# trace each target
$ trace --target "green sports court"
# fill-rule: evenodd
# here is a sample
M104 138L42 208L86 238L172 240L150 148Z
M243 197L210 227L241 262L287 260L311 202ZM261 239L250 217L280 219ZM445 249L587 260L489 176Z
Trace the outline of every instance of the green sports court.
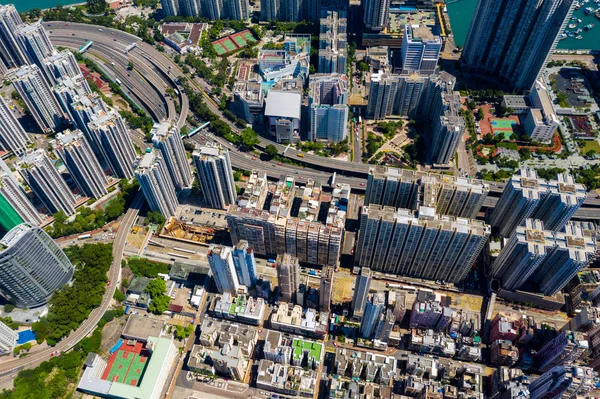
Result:
M136 386L140 383L144 371L148 362L148 358L132 351L120 350L111 356L111 357L103 379L114 382L118 382L130 385Z
M237 32L229 36L226 36L216 40L211 43L217 54L220 56L233 51L240 49L244 47L250 42L254 42L257 40L252 33L248 30L243 30L245 31Z
M511 135L514 133L514 127L519 124L515 120L509 119L491 119L491 127L493 134L497 136L502 134L504 140L510 140Z

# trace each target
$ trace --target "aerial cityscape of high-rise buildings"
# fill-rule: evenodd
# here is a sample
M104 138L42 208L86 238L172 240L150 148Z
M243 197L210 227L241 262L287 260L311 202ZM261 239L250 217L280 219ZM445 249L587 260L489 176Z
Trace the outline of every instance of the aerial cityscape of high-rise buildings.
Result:
M565 51L556 47L594 34L595 3L578 0L477 0L463 47L449 2L426 0L162 0L154 5L109 0L54 10L18 12L14 5L0 6L0 205L0 384L10 377L16 393L29 383L28 370L53 357L73 356L83 373L64 372L65 362L50 360L53 371L38 382L40 392L62 382L84 394L108 398L211 397L253 397L496 399L600 397L600 274L596 268L598 256L600 118L597 49ZM77 322L56 316L60 307L84 312ZM89 296L89 303L75 303L75 296ZM105 256L81 262L97 251Z

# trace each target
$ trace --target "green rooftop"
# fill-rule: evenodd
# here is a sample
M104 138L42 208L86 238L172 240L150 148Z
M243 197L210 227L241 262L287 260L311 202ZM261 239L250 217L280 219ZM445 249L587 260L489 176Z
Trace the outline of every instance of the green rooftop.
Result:
M293 355L294 359L298 359L302 358L304 352L307 351L309 352L308 356L309 360L313 359L320 362L323 345L320 343L310 341L298 339L293 339L292 344L293 351Z
M231 305L229 310L229 314L236 314L240 312L245 304L245 297L241 295L236 297L234 301Z

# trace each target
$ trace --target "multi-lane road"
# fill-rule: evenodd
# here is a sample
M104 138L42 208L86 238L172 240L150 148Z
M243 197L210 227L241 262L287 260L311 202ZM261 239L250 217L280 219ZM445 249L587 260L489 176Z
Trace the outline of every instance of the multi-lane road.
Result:
M178 116L174 114L174 108L170 105L165 113L167 119L176 120L179 127L183 126L188 110L188 98L173 79L184 74L173 61L150 45L144 43L136 36L120 31L99 26L82 24L67 24L60 22L46 23L48 29L53 32L49 35L55 44L77 49L89 39L95 42L89 51L91 56L100 59L103 67L109 69L118 69L114 73L122 82L128 93L137 96L140 91L147 92L136 97L142 101L146 100L145 107L150 108L166 104L173 101L166 95L166 87L178 88L182 112ZM270 178L276 179L283 175L295 175L299 178L309 178L326 183L333 172L337 172L336 182L350 184L355 191L365 190L366 180L372 165L320 157L316 155L303 153L294 148L276 143L262 136L257 147L262 148L269 144L275 145L281 155L292 159L303 166L257 161L252 154L243 153L222 138L211 136L210 140L217 140L231 150L231 159L234 167L247 170L264 169ZM584 220L600 219L600 200L595 192L591 192L583 205L573 217ZM493 207L504 188L504 183L488 182L490 189L490 194L484 206ZM208 108L217 115L222 115L215 101L207 94L198 82L193 82L196 88L204 94ZM134 76L131 72L123 71L129 59L133 62L138 73ZM126 56L124 53L125 47L134 42L139 45ZM161 100L144 97L150 96L149 91L162 96ZM240 131L235 125L223 117L234 131ZM193 141L202 142L202 138L194 136ZM109 64L109 60L115 63L116 68ZM76 30L75 36L71 35Z
M66 338L61 341L55 346L33 353L26 357L0 363L0 379L13 378L14 374L23 369L38 366L41 362L49 360L52 354L57 351L61 353L65 351L69 350L85 337L92 332L110 305L121 274L121 262L124 249L128 235L143 203L144 199L141 190L137 195L127 213L123 216L119 222L119 228L113 243L113 261L108 273L109 283L107 287L100 306L94 309L86 320L73 332Z

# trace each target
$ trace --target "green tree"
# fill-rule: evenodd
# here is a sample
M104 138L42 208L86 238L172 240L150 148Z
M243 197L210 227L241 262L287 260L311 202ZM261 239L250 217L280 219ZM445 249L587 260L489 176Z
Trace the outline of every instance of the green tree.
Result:
M190 324L189 325L185 327L177 325L175 331L175 338L178 339L184 339L188 337L192 334L193 330L193 326L194 325Z
M5 313L9 313L13 311L15 308L15 306L9 303L7 303L4 307L4 311Z
M268 144L265 148L264 152L270 159L274 158L278 153L278 151L276 147L272 144Z
M148 224L157 224L159 225L165 222L165 218L161 213L157 211L155 212L152 211L147 213L146 222Z
M485 114L483 109L481 108L479 108L477 113L477 117L478 121L484 120L483 119Z
M170 301L170 297L166 295L162 294L157 297L153 298L152 299L148 309L151 312L158 315L161 314L167 310L169 306Z
M108 5L105 0L87 0L87 8L90 13L98 14L106 11L108 7Z
M369 65L366 63L362 61L358 63L358 67L361 72L368 72L369 70Z
M151 298L155 298L165 293L166 291L166 281L161 278L157 278L155 279L150 281L145 290L148 294L149 293Z
M241 144L240 142L241 146L244 150L249 150L259 143L260 141L256 132L250 128L245 128L240 134Z
M124 301L126 298L125 294L123 294L120 290L116 289L114 294L113 297L116 300L120 302Z
M164 263L151 261L147 259L143 258L129 258L128 265L131 270L136 276L140 275L146 277L152 278L156 278L159 273L165 274L169 272L169 265Z

